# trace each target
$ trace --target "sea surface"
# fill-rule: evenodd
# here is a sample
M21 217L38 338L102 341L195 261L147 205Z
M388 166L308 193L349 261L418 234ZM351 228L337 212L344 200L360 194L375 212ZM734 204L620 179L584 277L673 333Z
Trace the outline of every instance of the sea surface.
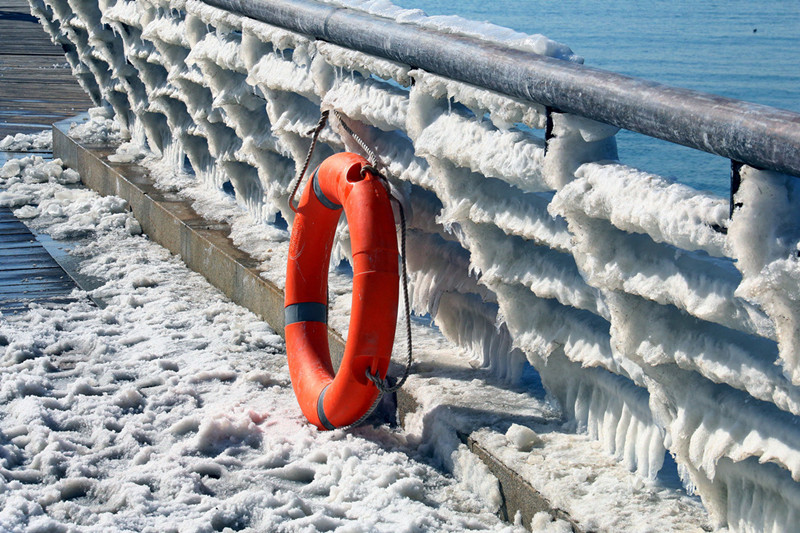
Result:
M575 53L584 57L587 65L668 84L800 112L800 0L659 0L643 1L621 0L430 0L393 0L394 4L407 8L418 8L430 15L458 15L472 20L487 21L530 34L541 34L570 46ZM622 130L617 137L621 162L727 197L729 193L730 162L723 158Z

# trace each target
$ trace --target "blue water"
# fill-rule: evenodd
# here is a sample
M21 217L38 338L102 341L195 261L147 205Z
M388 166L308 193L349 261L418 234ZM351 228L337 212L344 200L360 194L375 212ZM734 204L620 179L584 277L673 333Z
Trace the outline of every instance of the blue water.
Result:
M460 0L393 0L395 4L408 8L420 8L430 15L457 15L474 20L487 21L528 33L539 33L570 46L588 65L655 81L800 112L800 0L662 0L647 1L619 0ZM618 133L619 158L623 163L657 173L723 196L728 196L730 162L719 157L625 131Z

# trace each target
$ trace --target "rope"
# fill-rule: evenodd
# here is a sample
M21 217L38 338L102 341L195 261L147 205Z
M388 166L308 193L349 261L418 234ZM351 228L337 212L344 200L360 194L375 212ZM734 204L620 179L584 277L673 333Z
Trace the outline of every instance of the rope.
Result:
M323 110L321 114L320 118L316 127L308 133L313 134L312 141L307 154L305 160L302 170L297 178L289 200L289 206L296 214L297 210L294 204L294 198L301 184L310 163L311 157L314 150L320 134L327 122L329 114L329 110Z
M390 385L387 379L381 379L377 372L373 375L367 368L366 376L378 389L381 394L394 393L403 386L410 374L410 370L413 363L413 356L412 335L410 321L411 312L408 291L408 278L406 258L406 220L403 205L399 200L392 195L392 199L398 205L401 225L401 264L403 296L405 313L406 339L407 362L402 376L394 385ZM371 172L380 178L391 195L387 178L371 165L362 167L361 172L362 176L367 172Z
M342 115L338 111L334 110L334 113L339 121L343 128L350 136L362 149L367 156L368 161L374 169L379 163L377 156L360 136L353 131L345 121ZM381 173L376 170L377 175L378 175L384 179L386 179Z

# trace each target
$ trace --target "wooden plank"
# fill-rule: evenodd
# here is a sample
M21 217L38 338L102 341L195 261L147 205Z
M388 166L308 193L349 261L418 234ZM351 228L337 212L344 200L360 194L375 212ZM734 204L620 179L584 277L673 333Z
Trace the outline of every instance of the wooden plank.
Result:
M41 25L32 25L31 31L25 31L15 28L9 28L8 24L0 24L0 28L4 31L3 39L6 43L6 47L3 50L2 55L6 56L19 55L49 55L56 56L63 55L63 50L60 45L54 44L46 33ZM23 37L30 40L26 43L22 43L11 39L18 39ZM41 32L34 35L32 31Z
M24 282L29 280L33 281L37 280L43 282L49 280L55 280L62 281L71 279L59 266L40 266L28 268L12 269L8 270L4 269L0 270L0 280L6 281L10 283L19 282Z
M70 294L76 285L63 284L59 285L32 285L28 288L0 286L0 298L4 300L17 300L37 298L37 299L48 298L63 296Z
M31 231L19 220L14 217L11 208L0 208L0 308L15 307L25 308L17 305L20 301L31 300L43 301L54 298L62 298L72 292L76 285L69 276L47 252Z
M0 232L4 230L9 229L19 228L24 229L28 232L27 226L14 216L11 212L8 216L0 216Z
M24 236L8 236L0 240L0 253L10 250L14 250L22 248L27 248L31 246L36 246L37 242L32 235L28 235Z
M5 261L5 258L9 257L24 256L34 256L40 253L43 248L39 245L29 243L27 246L7 247L0 247L0 261ZM33 241L36 243L39 241Z
M30 274L21 275L19 270L13 271L3 272L0 281L0 292L7 291L9 287L18 290L51 290L57 286L65 286L74 287L74 281L59 267L56 268L62 274L55 273L48 269L40 275Z
M41 25L34 18L34 22L23 20L11 20L9 16L24 16L20 14L10 14L9 12L0 10L0 35L3 42L2 55L52 55L63 54L60 47L53 44Z
M42 129L46 129L48 125L47 120L51 118L57 118L61 115L10 115L10 113L5 114L0 111L0 119L7 118L10 120L6 124L15 124L25 126L38 126Z
M4 279L0 284L0 294L7 294L19 292L48 292L56 290L72 290L75 286L74 282L65 274L64 279L51 278L40 276L38 277L42 279L35 279L31 277L24 278L14 278Z
M12 57L16 56L35 57L40 56L57 58L64 57L63 51L48 41L44 42L33 42L30 46L26 46L20 43L12 44L4 44L5 48L2 57ZM17 38L26 38L27 34L21 33Z
M31 115L12 115L9 113L4 113L0 110L0 119L7 118L10 120L6 124L16 124L24 126L40 126L40 129L47 129L48 125L47 123L48 119L56 119L63 115L59 114Z
M29 264L43 266L50 266L57 264L55 261L43 247L41 247L32 252L29 252L17 254L7 254L2 256L0 263L3 269L9 268L13 265Z
M47 59L47 61L39 62L32 62L27 65L2 65L0 72L0 79L4 83L22 83L32 77L41 80L65 80L74 79L72 71L70 67L58 62L62 56L25 56L26 58ZM19 56L3 56L3 58L12 57L21 57ZM3 96L10 99L9 93Z
M24 298L27 294L31 297L40 297L45 295L64 294L68 294L77 287L71 279L65 280L55 280L44 279L40 280L10 281L4 281L0 283L0 298L7 299L15 299Z
M18 235L26 235L31 239L35 238L32 232L19 220L15 225L14 221L4 219L2 228L0 228L0 247L6 239L6 236L11 238Z
M33 91L39 92L46 87L41 84L27 82L23 84L14 82L5 83L0 79L6 89L10 93L0 96L0 107L8 111L17 109L20 114L31 113L39 113L44 110L49 111L53 109L63 109L70 105L84 108L89 100L82 88L77 86L45 100L26 102L17 101L22 94L29 94ZM47 79L50 90L59 91L64 83L71 83L76 81L71 77L60 80L51 77Z
M22 245L26 243L36 242L35 238L29 231L25 234L17 234L7 235L3 236L0 240L0 244L3 248L14 247L18 245Z
M15 82L21 83L31 76L41 79L73 79L73 74L69 65L65 65L59 61L63 56L54 56L24 56L27 59L47 60L32 62L26 65L2 65L0 72L0 78L5 83ZM2 58L12 57L16 58L21 56L2 56Z
M11 270L28 268L33 267L40 267L49 268L58 265L46 251L38 254L33 254L5 257L2 260L2 270Z
M69 70L69 65L59 45L53 45L54 53L54 57L50 57L34 56L28 57L16 55L5 55L0 52L0 63L4 67L25 68L23 67L38 68L54 68L54 64L65 70Z
M4 5L0 7L0 21L10 21L35 23L39 23L38 19L34 15L33 16L28 8L27 10L20 8L9 8Z
M25 0L2 0L0 3L0 9L3 9L11 11L18 11L28 13L30 12L29 3Z
M6 99L17 99L24 95L30 94L30 90L36 91L33 94L41 93L43 91L37 89L37 85L47 84L59 86L65 85L64 88L72 98L78 97L79 99L83 90L76 80L69 71L65 72L52 71L48 71L44 69L28 70L19 69L15 74L19 77L5 76L0 76L0 81L5 87L0 97ZM62 99L64 95L60 95L56 98ZM52 101L53 97L47 100Z
M44 88L39 86L44 84L53 85L50 89L63 87L64 91L45 99L41 98L36 99L32 98L30 103L37 103L72 100L81 103L88 99L81 86L77 84L77 80L68 72L61 73L43 72L40 68L38 71L20 72L20 78L16 79L6 76L0 76L1 91L0 96L5 105L10 105L21 108L26 108L25 101L21 101L23 96L32 95L41 96Z
M14 299L9 298L0 301L0 308L5 314L7 308L20 308L24 310L29 307L32 303L44 304L49 303L65 303L78 301L78 298L72 297L69 292L63 293L54 292L50 294L43 293L36 295L28 295Z
M9 213L8 215L0 217L0 231L3 231L5 229L11 229L18 228L23 229L30 232L30 231L25 224L14 216L13 213Z
M9 135L14 135L18 133L31 134L36 133L45 128L39 126L8 124L4 124L0 123L0 141L4 138Z
M55 97L50 101L25 100L17 98L9 99L0 98L0 109L18 109L24 107L24 110L33 113L45 113L51 111L54 103L63 106L73 103L77 106L83 103L83 100L71 99L67 97L69 95L58 95L61 97Z
M20 234L30 235L30 231L25 228L13 227L3 227L3 224L0 224L0 237L8 235L22 235Z
M0 285L0 298L7 299L17 299L27 297L40 297L45 295L64 294L68 294L77 287L72 280L52 280L45 279L41 280L12 281L10 282L3 281Z
M12 315L24 312L30 307L30 305L35 303L44 305L49 304L67 304L77 301L77 299L69 296L58 296L60 297L40 298L33 298L14 301L0 301L0 310L5 315Z

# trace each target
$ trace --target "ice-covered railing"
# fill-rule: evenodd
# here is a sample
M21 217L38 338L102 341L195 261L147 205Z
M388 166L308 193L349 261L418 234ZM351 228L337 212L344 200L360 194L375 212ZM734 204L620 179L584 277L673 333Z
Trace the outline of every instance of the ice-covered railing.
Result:
M217 190L230 183L241 206L260 224L293 219L286 199L322 109L336 109L378 152L394 185L405 194L411 207L408 254L415 310L432 316L446 336L472 353L476 362L513 384L527 362L533 365L567 416L643 477L654 478L671 453L686 485L698 493L719 525L738 530L783 531L796 523L800 509L800 333L798 181L785 175L743 166L735 201L741 205L729 221L729 201L618 163L614 127L543 105L473 85L423 69L343 47L262 22L192 0L31 0L33 10L56 42L62 43L76 76L96 102L110 105L133 139L184 170L188 161L198 182ZM548 69L581 63L568 48L548 40L486 26L475 29L490 49L552 56ZM361 8L459 37L459 22L391 8L382 2L360 2ZM777 147L778 163L747 159L748 143L719 139L711 128L697 139L725 156L786 170L793 165ZM322 135L312 166L337 150L358 148L335 121ZM653 104L645 121L657 130L670 130ZM347 233L340 230L340 254L347 257ZM362 30L379 35L385 20L376 18L378 26ZM711 116L724 105L709 97ZM650 91L653 85L636 81L633 89ZM590 106L599 89L585 92ZM783 137L797 136L788 126Z

